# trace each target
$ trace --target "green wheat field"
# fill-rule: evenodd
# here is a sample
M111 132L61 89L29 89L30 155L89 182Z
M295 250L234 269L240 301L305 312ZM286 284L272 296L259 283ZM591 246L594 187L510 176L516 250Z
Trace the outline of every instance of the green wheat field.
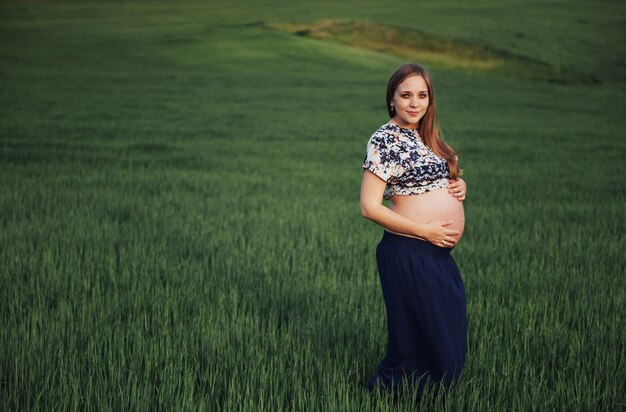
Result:
M625 215L626 3L615 1L413 1L209 1L168 2L6 1L0 2L0 411L197 411L584 411L625 409L626 358L624 249ZM398 66L409 61L423 62L431 71L445 140L458 151L468 188L465 236L452 252L462 274L468 298L468 360L457 388L444 398L429 392L418 405L407 392L395 397L369 395L363 386L385 353L386 337L385 309L373 255L383 229L359 215L359 192L365 146L372 132L387 120L384 98L387 79Z

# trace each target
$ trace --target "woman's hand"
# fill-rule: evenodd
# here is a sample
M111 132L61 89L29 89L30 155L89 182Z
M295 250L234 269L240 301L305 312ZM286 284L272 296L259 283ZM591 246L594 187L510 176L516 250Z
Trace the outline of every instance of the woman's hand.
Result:
M441 247L452 247L456 244L457 240L453 235L457 235L461 232L451 229L444 228L454 222L450 220L448 221L436 221L427 223L428 228L428 232L425 238L430 242Z
M458 200L461 201L465 200L466 194L467 189L466 184L463 179L459 178L449 180L448 191L451 194Z

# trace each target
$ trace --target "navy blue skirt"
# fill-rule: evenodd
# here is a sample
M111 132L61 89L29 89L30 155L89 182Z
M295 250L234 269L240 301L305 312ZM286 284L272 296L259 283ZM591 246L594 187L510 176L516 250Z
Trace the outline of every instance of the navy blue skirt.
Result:
M420 395L426 385L451 386L458 381L466 360L467 334L466 294L459 270L450 252L450 248L439 247L427 241L394 234L386 231L376 250L377 265L387 313L388 338L386 355L379 365L377 371L365 385L373 392L377 387L389 392L407 383Z

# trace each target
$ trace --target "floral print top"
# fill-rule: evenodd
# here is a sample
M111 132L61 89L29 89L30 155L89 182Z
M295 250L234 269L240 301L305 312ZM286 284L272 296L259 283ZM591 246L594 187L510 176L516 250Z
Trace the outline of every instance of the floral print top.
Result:
M446 160L438 156L423 142L416 129L407 129L391 123L386 123L374 132L367 144L367 151L362 166L388 183L383 196L385 200L395 195L412 195L421 194L435 189L447 187L450 173Z

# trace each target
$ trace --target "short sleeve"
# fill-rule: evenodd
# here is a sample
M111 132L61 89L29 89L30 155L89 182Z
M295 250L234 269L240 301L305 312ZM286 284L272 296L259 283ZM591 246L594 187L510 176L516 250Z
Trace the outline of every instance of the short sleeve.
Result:
M400 160L394 139L386 134L377 132L370 139L367 145L366 153L362 167L368 170L376 175L386 182L399 175L401 169Z

